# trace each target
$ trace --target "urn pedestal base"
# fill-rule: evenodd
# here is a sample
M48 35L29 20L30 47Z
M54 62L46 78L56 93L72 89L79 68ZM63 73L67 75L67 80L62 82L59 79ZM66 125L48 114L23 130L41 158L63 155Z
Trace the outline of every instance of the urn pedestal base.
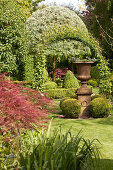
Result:
M78 90L77 88L76 95L77 93L77 98L80 102L82 107L80 117L85 118L85 117L89 117L89 110L88 112L90 101L91 103L91 96L92 92L87 86L87 80L89 80L91 78L90 73L91 65L93 62L91 61L89 62L75 62L76 64L77 71L78 75L77 77L80 81L81 79L81 86Z
M89 117L89 110L88 112L89 108L89 105L91 101L91 95L88 95L84 94L86 95L83 94L79 95L78 93L77 98L80 102L81 104L81 113L79 117L85 118L83 117Z
M80 117L88 117L89 116L89 112L88 111L89 105L91 101L91 97L92 91L86 86L86 82L82 82L81 81L82 85L78 90L77 88L76 95L77 93L77 98L80 102L82 107L81 108L81 112Z

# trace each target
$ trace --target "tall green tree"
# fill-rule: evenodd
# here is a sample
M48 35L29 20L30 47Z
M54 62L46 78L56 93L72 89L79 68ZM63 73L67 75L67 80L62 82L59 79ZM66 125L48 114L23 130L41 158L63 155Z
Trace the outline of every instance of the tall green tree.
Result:
M12 0L1 0L0 3L0 65L1 63L0 71L3 72L9 72L11 76L15 77L18 79L23 79L24 69L25 56L27 55L28 50L27 45L28 47L27 41L28 43L28 37L27 39L28 32L26 28L25 22L26 20L26 15L23 10L17 2L18 1Z
M113 49L113 1L111 0L86 0L88 12L86 13L85 18L88 24L90 30L97 39L98 37L99 42L103 49L103 55L106 56L107 59L112 59Z

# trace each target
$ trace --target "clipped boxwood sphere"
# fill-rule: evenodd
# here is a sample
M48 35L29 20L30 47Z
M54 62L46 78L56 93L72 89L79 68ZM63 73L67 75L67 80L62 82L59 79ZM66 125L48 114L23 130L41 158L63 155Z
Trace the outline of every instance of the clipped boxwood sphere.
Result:
M94 100L96 98L105 98L104 95L98 94L94 94L96 95L91 96L91 100Z
M91 115L93 116L91 117L98 118L108 117L111 112L112 108L112 106L109 100L108 100L104 98L100 97L98 98L94 98L96 99L92 100L89 106L89 110Z
M70 97L64 97L64 98L60 100L60 107L62 110L62 105L63 101L68 100L66 99L70 99Z
M62 108L61 106L63 114L67 117L70 118L78 118L81 112L81 106L80 102L76 99L75 99L69 98L71 99L67 99L62 102Z
M79 88L79 84L77 79L71 71L67 71L67 72L64 79L63 86L65 88Z
M45 90L52 89L56 89L57 88L57 84L55 82L49 81L51 82L47 82L43 85L43 89L47 89Z

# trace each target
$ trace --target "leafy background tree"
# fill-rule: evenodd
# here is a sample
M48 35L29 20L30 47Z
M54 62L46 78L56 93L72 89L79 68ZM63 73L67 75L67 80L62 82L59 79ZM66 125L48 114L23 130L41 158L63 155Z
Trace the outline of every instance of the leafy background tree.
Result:
M20 7L15 0L1 0L0 3L0 26L0 62L2 67L0 68L1 70L1 72L9 72L11 76L15 77L19 79L23 79L24 67L24 61L28 51L27 36L27 32L25 24L26 18L26 16L21 7L20 9Z
M88 11L85 16L86 22L88 26L88 27L93 34L99 41L101 46L102 46L103 50L103 55L108 59L112 59L113 49L113 1L111 0L100 0L102 1L96 0L86 0L87 6ZM112 66L111 64L112 68L113 68L113 63ZM112 63L111 61L110 63Z
M31 0L16 0L18 1L12 0L1 0L0 3L0 58L1 72L8 72L11 74L9 75L16 78L14 79L22 80L24 79L24 75L25 59L27 55L28 57L28 48L29 34L27 29L26 28L26 23L25 25L26 20L32 13L35 9L37 5L38 2L40 2L40 0L36 0L33 4Z

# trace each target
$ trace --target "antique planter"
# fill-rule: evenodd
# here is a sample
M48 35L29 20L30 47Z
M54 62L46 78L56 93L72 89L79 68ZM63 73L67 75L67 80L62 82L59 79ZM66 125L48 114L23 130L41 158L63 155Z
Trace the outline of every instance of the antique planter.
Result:
M92 93L91 88L90 90L87 86L87 80L89 80L91 78L90 73L91 68L91 64L95 62L90 61L86 62L81 61L77 62L73 62L76 63L77 72L78 76L77 77L81 82L81 86L78 90L77 88L76 95L77 93L77 98L80 102L82 106L82 109L80 117L85 117L83 116L87 117L89 116L88 109L89 104L91 101L91 95Z

